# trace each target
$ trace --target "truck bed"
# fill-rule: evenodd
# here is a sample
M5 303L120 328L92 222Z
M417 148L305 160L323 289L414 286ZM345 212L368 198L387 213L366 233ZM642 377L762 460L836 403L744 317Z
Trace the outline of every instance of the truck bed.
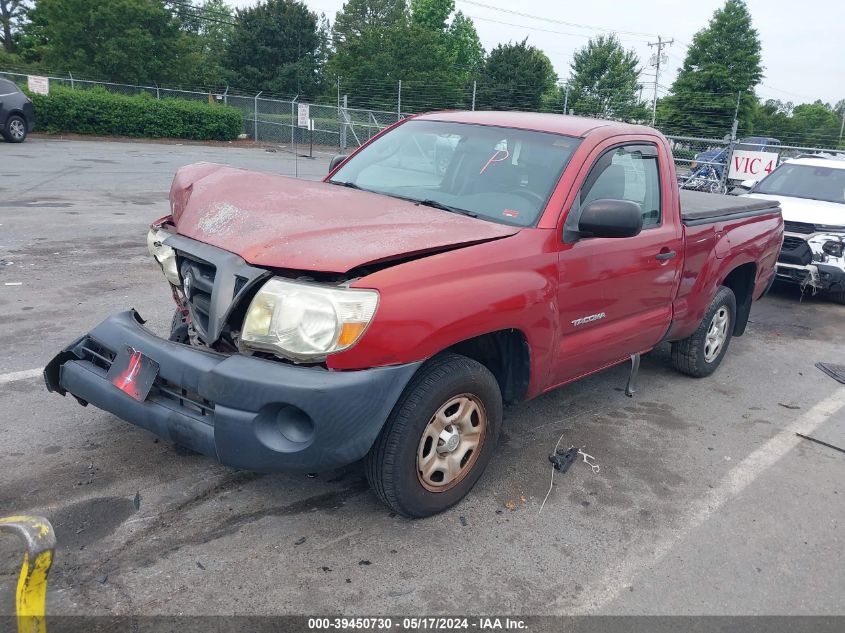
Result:
M683 223L688 226L692 226L772 213L780 211L779 203L768 200L723 195L680 189L681 216Z

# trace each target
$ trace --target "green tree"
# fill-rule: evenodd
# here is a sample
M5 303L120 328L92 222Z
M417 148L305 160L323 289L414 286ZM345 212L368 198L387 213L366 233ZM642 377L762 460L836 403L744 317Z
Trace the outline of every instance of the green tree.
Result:
M342 90L356 106L391 110L397 107L397 90L399 80L403 82L403 112L460 106L467 89L454 69L452 54L444 44L443 34L406 23L387 29L368 29L360 36L339 45L328 66L330 76L340 76Z
M321 49L321 43L317 28L317 15L309 10L304 3L293 0L266 0L254 6L238 10L224 62L231 84L246 89L284 95L299 95L304 98L310 98L316 95L319 87L317 70Z
M343 5L341 10L337 12L332 30L333 38L337 44L361 36L365 31L375 28L381 28L388 29L405 23L408 18L407 0L348 0Z
M178 56L180 37L179 22L161 0L112 0L102 3L95 3L88 0L39 0L38 9L43 12L45 40L44 62L48 67L88 75L92 75L129 83L144 83L177 79L180 70L173 62Z
M178 60L173 60L181 68L181 82L198 85L219 85L225 83L226 77L223 61L234 27L234 13L225 0L204 0L191 9L187 8L184 3L176 2L172 3L173 9L181 21L182 30L184 34Z
M716 10L707 27L695 35L678 75L671 88L671 96L665 98L662 112L665 117L661 122L667 131L675 133L722 136L730 131L739 96L739 118L741 131L749 128L756 100L753 90L763 77L761 62L761 46L757 31L753 28L750 14L744 0L727 0L723 8Z
M479 79L477 106L482 109L503 109L536 110L540 109L545 99L554 91L557 78L550 60L541 50L527 44L527 39L519 43L501 44L491 51L486 60Z
M0 44L5 52L11 54L16 52L16 32L20 26L20 23L30 5L26 0L0 0Z
M472 20L459 11L455 15L447 31L448 45L452 54L453 61L458 71L466 73L468 77L475 76L480 72L484 64L485 52Z
M569 82L571 106L577 114L605 118L628 120L643 119L646 115L646 110L638 95L641 88L638 78L640 73L639 58L633 50L625 50L614 34L606 36L602 35L590 39L587 44L575 53L571 65L571 77Z
M412 0L410 13L404 2L392 4L377 0L368 4L370 11L364 11L364 5L355 0L349 0L338 14L335 23L336 50L327 64L327 76L339 78L342 90L358 105L389 109L398 107L398 82L402 80L402 108L405 112L444 107L461 107L467 104L470 78L480 67L483 61L483 51L472 21L459 12L448 22L455 5L453 0Z
M46 3L42 2L37 2L29 5L18 21L19 29L16 35L16 44L17 54L22 62L32 65L36 65L42 60L48 44L46 33L46 20L44 7Z
M791 137L801 143L815 147L832 148L837 145L841 123L841 118L830 105L818 100L811 104L802 104L795 107L792 116L792 132ZM791 143L796 141L790 139Z
M411 19L413 24L432 31L443 32L447 26L447 20L454 10L455 6L454 0L411 0Z

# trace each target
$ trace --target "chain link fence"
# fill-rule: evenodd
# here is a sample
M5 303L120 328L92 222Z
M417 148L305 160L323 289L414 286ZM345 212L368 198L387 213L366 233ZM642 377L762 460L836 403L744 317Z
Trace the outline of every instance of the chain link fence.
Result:
M411 113L401 112L401 88L397 94L397 110L391 111L347 107L347 98L338 96L338 103L333 105L308 103L308 117L313 123L313 129L299 125L299 107L306 104L296 99L283 99L233 92L228 89L194 89L133 85L69 77L49 76L50 83L74 89L89 89L97 87L119 94L130 96L146 93L158 99L174 98L224 104L242 111L245 137L257 142L281 145L294 151L300 146L309 145L336 148L342 152L359 146L390 125ZM678 136L667 136L672 146L680 187L724 194L736 183L728 179L733 150L754 148L742 140L731 140L729 133L722 139ZM764 151L778 153L778 164L789 158L806 154L828 154L837 151L827 148L791 146L779 144L766 144ZM25 73L0 71L0 76L25 86L28 81Z
M736 140L729 137L720 139L674 136L666 136L672 148L679 184L682 188L715 193L728 193L744 179L740 177L731 178L731 173L742 172L744 156L736 152L750 152L770 154L774 156L770 163L760 161L754 170L752 180L760 179L784 161L801 156L836 156L845 158L845 152L824 148L783 145L776 139L761 137L750 137Z

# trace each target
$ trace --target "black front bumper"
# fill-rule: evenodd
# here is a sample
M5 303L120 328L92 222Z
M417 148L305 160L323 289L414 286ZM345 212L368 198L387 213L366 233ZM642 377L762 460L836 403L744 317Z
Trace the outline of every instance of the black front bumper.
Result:
M143 322L133 310L111 316L59 354L45 367L44 376L49 391L72 394L84 404L90 403L166 439L212 457L229 466L254 471L320 471L342 466L360 459L369 451L397 400L420 363L335 373L321 368L301 367L238 354L224 355L161 339L142 326ZM144 403L135 400L109 382L105 377L115 354L122 346L129 346L158 362L160 369L155 383Z

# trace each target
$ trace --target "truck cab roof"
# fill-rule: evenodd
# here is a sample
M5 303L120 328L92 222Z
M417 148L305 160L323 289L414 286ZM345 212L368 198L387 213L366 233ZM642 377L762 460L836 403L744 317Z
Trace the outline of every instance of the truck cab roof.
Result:
M606 136L625 134L659 134L656 130L647 126L591 118L549 113L506 111L438 111L415 116L412 118L420 120L442 121L481 125L497 126L551 133L582 138L594 133L603 132Z

